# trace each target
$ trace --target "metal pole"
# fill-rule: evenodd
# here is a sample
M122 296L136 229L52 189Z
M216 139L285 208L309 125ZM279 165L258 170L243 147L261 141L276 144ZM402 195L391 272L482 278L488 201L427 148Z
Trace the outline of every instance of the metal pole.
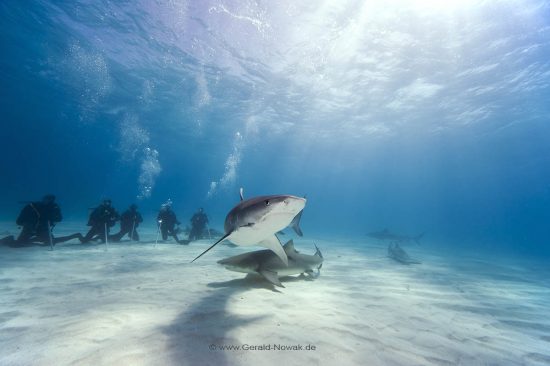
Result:
M158 227L155 243L155 248L156 246L157 245L160 232L160 228L162 223L162 220L158 220Z
M211 236L210 228L209 227L207 222L206 225L206 226L209 236L210 241L212 239Z
M108 248L108 234L107 223L104 224L105 228L105 249L107 252Z
M134 236L135 225L136 221L135 223L135 219L134 217L133 224L131 233L131 237L130 238L132 242L134 239L133 240Z
M50 222L49 220L47 221L48 225L48 232L49 236L50 250L52 251L54 250L53 245L53 241Z

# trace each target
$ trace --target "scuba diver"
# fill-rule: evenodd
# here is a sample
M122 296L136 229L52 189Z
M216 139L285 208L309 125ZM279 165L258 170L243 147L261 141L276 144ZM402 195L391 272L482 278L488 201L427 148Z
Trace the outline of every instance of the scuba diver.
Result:
M83 243L88 243L93 240L100 239L104 244L108 235L109 228L113 227L119 219L119 215L111 205L111 199L104 199L100 205L94 209L90 215L87 225L92 227L81 241Z
M41 201L31 202L24 206L16 220L16 224L22 228L19 235L16 240L13 235L8 236L0 240L0 243L12 246L23 246L37 244L52 244L61 243L76 238L81 238L81 234L75 234L67 236L55 238L52 233L54 227L58 222L62 221L62 216L60 207L55 201L55 196L51 194L46 194Z
M204 212L203 208L200 208L192 217L190 220L191 222L191 229L189 235L189 241L202 239L205 228L208 222L207 216Z
M136 229L143 220L142 216L137 210L137 204L132 204L120 217L120 232L112 235L110 239L117 242L121 240L127 233L130 239L135 241L139 241L139 235Z
M177 235L180 229L175 227L181 223L177 219L175 213L171 209L172 201L168 200L167 202L161 205L161 208L157 216L157 220L159 227L159 231L161 232L163 241L168 239L168 235L173 236L176 241L180 244L187 244L190 242L187 240L180 240Z

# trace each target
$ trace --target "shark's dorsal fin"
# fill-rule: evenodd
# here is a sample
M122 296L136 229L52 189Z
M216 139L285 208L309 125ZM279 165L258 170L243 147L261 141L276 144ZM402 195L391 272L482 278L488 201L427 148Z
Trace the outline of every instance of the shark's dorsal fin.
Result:
M292 239L285 244L284 245L283 247L288 257L288 254L294 252L295 250L294 244Z
M282 260L286 267L287 265L288 267L288 258L284 248L283 247L280 242L276 235L272 235L272 236L265 239L258 244L258 245L262 246L271 250Z
M280 281L278 276L277 272L272 271L268 270L260 270L259 273L261 275L268 281L276 286L285 288L284 287Z
M243 201L244 199L244 191L243 187L240 187L239 193L240 195L240 200Z

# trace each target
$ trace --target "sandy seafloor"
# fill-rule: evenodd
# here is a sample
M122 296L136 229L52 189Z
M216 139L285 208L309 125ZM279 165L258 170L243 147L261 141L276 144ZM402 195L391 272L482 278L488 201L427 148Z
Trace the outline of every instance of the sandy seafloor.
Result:
M155 230L141 231L143 243L111 244L106 251L104 245L59 244L53 252L44 247L17 249L0 246L0 365L282 365L550 365L550 268L545 263L464 253L451 255L437 252L437 243L405 247L412 256L423 261L420 265L401 266L386 257L386 245L366 239L350 240L297 239L295 243L299 251L313 254L313 241L321 248L325 261L320 277L312 281L297 277L283 280L284 289L275 289L262 279L244 278L244 274L227 271L215 261L250 249L220 245L194 263L188 263L212 242L203 240L186 246L167 243L154 246ZM304 350L219 350L224 346L267 346L273 347L302 346ZM0 231L17 233L13 224L2 223ZM71 225L63 223L56 235L71 233ZM72 228L85 229L75 224Z

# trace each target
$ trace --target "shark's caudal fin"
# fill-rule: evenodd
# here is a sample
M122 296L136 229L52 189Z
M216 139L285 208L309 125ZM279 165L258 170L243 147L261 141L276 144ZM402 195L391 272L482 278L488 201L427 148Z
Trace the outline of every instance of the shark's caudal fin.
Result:
M232 232L230 232L224 235L224 236L214 243L214 244L204 251L199 255L192 260L191 263L198 259L199 258L210 250L215 246L224 240L231 235Z
M261 275L267 280L271 283L275 285L276 286L285 288L284 287L278 277L278 276L277 272L266 270L263 270L259 271L260 276Z
M323 256L321 252L318 247L314 244L314 245L316 249L316 253L315 251L314 255L319 255L320 258L323 258Z
M289 226L293 228L297 235L301 237L303 236L303 233L299 225L300 224L300 220L303 212L303 210L296 215L292 221Z
M260 242L258 245L262 246L271 250L282 260L286 267L287 265L288 267L288 258L284 248L283 247L280 242L276 235L267 238Z

